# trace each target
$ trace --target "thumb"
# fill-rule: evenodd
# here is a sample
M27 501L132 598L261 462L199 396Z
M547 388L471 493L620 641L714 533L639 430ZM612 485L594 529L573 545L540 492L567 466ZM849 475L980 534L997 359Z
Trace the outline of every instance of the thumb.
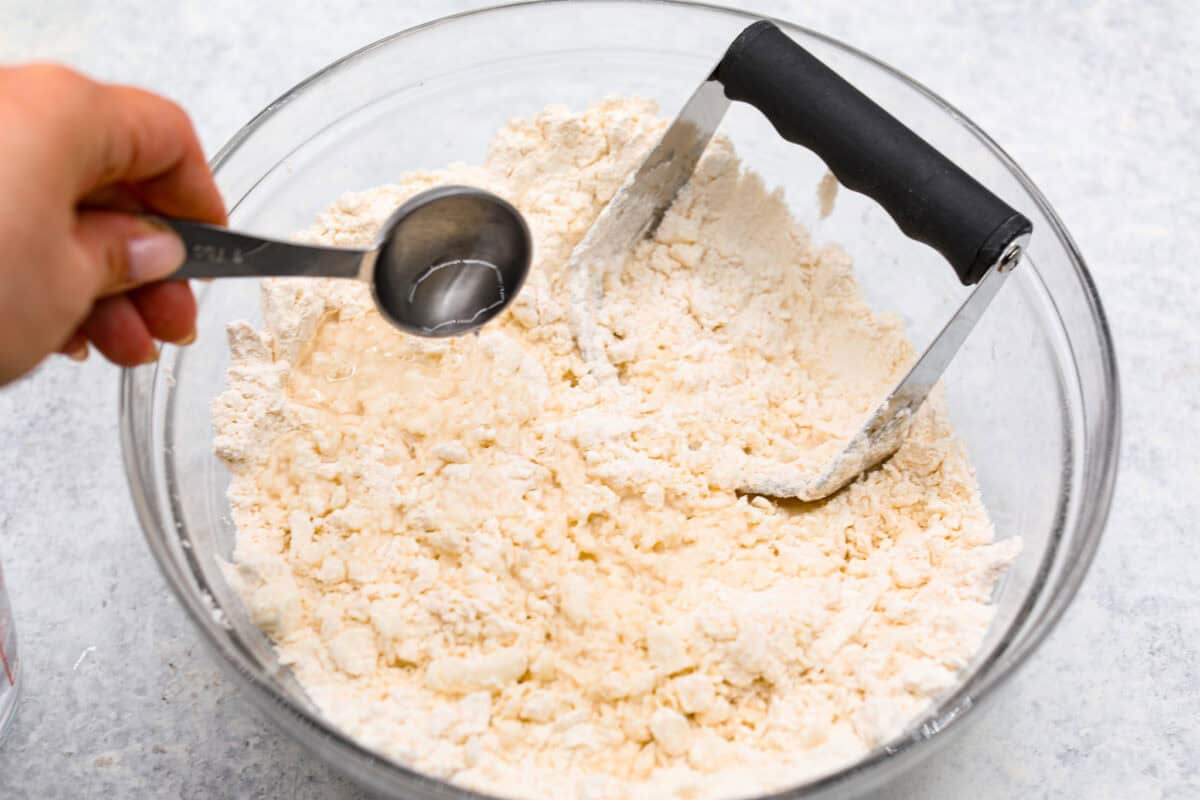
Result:
M93 298L111 295L139 285L160 280L174 272L183 264L186 255L184 245L177 235L148 218L120 212L96 210L83 210L76 215L75 238L86 265L85 270Z

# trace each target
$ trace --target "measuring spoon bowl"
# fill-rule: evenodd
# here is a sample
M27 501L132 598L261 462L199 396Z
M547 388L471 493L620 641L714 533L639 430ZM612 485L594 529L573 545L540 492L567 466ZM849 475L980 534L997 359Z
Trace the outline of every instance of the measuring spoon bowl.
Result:
M500 197L475 187L445 186L421 192L399 207L384 224L372 249L341 248L274 240L203 223L164 217L153 217L183 238L188 260L167 280L261 277L316 277L358 279L370 283L377 309L396 327L410 334L428 337L454 336L479 328L510 305L525 281L532 256L532 238L520 211Z

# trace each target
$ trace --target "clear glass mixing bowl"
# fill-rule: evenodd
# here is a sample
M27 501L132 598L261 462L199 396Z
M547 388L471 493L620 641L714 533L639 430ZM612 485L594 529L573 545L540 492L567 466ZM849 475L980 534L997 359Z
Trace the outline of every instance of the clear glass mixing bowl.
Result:
M986 135L936 95L869 56L808 30L785 24L786 31L1033 220L1036 230L1029 253L944 378L951 413L974 458L982 491L1000 537L1022 536L1024 552L997 590L997 616L991 632L957 687L939 699L905 734L856 764L779 796L810 798L864 791L910 765L964 724L1049 632L1075 593L1096 548L1109 507L1118 458L1119 396L1113 349L1099 298L1072 240L1036 187ZM673 114L750 17L740 12L680 3L553 2L516 5L447 18L383 39L319 71L261 112L214 158L215 171L235 226L282 237L304 228L344 190L376 186L414 169L481 160L492 133L510 117L529 115L554 102L580 109L607 94L634 94L658 98L665 115ZM223 328L231 319L261 320L255 283L226 281L199 288L199 338L189 349L165 348L159 363L124 372L121 385L122 445L133 498L151 549L180 601L233 680L279 726L353 779L385 796L412 798L479 797L390 762L342 735L315 710L225 582L217 561L230 555L235 535L225 498L227 474L212 452L209 403L224 387L228 355ZM820 239L840 242L850 251L870 301L902 315L920 347L963 296L947 265L932 250L905 240L885 213L864 197L843 191L832 217L820 219L814 188L825 169L814 155L782 141L756 111L736 105L723 126L748 164L784 189L797 216Z

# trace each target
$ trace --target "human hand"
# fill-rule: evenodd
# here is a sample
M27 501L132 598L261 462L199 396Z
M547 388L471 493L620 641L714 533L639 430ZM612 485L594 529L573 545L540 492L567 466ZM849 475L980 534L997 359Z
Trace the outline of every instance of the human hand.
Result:
M0 69L0 285L0 385L26 373L50 352L63 352L81 360L87 355L89 342L113 362L127 367L151 361L158 355L154 339L186 345L195 335L195 301L186 282L155 282L179 268L186 254L178 237L127 211L146 211L219 224L226 222L224 206L187 114L172 102L140 89L97 83L61 66L38 65Z

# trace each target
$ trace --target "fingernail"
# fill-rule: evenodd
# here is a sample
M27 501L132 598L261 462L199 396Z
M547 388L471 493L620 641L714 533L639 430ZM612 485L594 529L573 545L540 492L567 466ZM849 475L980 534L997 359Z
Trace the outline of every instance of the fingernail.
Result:
M178 346L186 346L192 344L196 339L196 331L193 329L186 337L174 343Z
M143 358L141 362L142 365L154 363L159 359L159 351L157 347L153 345L151 345L147 353Z
M127 244L128 256L128 279L134 283L146 283L161 279L175 271L183 264L186 256L183 244L175 234L166 232L157 232L129 240Z
M66 354L69 358L77 362L83 362L88 358L89 352L88 344L84 343L77 348L71 351Z

